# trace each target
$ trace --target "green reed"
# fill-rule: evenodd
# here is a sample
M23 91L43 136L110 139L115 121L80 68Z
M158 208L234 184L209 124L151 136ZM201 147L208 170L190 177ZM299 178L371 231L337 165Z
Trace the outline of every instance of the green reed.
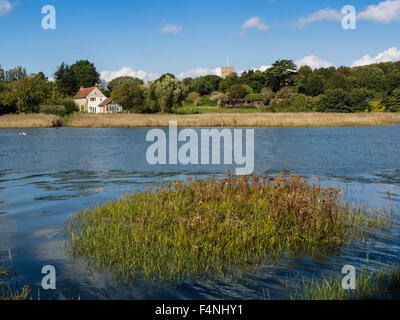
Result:
M345 205L341 197L341 191L333 188L322 188L316 180L310 185L307 180L295 175L286 178L283 174L274 179L254 177L232 177L229 173L225 179L219 180L213 177L175 182L158 188L127 195L123 199L89 210L84 210L71 219L68 229L73 254L75 258L84 258L99 270L112 270L117 277L128 280L138 277L166 281L174 281L190 277L219 276L231 270L241 273L270 257L278 257L283 254L309 253L314 248L327 251L339 249L352 241L365 240L372 228L390 227L390 219L382 212L365 210Z
M365 269L356 274L356 290L344 290L342 286L342 277L330 277L314 278L310 281L302 280L302 289L293 289L290 284L285 285L292 293L290 298L297 300L377 300L400 299L400 266L393 266L391 267L382 267L377 270L371 270Z

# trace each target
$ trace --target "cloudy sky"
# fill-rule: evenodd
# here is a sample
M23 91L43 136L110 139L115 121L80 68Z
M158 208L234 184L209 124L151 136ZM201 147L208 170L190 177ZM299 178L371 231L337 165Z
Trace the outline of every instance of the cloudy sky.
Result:
M361 65L384 61L400 60L400 0L338 0L334 1L320 0L201 0L113 0L79 0L0 0L0 63L5 69L20 65L25 66L29 72L43 71L50 77L62 60L70 65L79 59L88 59L94 63L104 79L108 80L121 75L131 75L149 80L169 71L180 77L218 74L222 65L226 64L227 54L238 71L250 69L265 69L277 59L286 58L295 60L299 65L307 64L314 68L320 67ZM357 11L357 30L343 30L341 22L343 5L353 5ZM56 30L43 30L41 26L43 16L42 7L49 4L56 8Z

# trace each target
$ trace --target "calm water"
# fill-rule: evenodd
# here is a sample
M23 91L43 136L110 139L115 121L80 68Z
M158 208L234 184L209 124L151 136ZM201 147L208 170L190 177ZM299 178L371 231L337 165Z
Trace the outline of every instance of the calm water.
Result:
M111 274L90 272L84 261L74 262L71 258L66 241L65 226L71 216L83 208L89 208L120 197L124 193L144 188L153 182L160 183L192 176L204 177L210 174L224 175L227 166L151 166L146 163L145 153L149 144L145 140L148 129L81 129L63 128L61 129L0 130L0 253L11 249L19 283L28 284L37 292L42 279L41 268L45 265L54 265L57 270L57 290L50 292L40 291L41 299L105 299L212 299L216 298L237 299L263 299L267 288L272 298L288 298L283 285L289 275L307 276L324 274L340 274L343 264L352 264L358 268L365 267L369 254L369 263L379 262L390 264L400 262L400 236L397 228L391 237L377 236L373 243L344 250L339 254L327 256L316 252L314 257L297 257L277 266L265 266L257 275L249 275L233 283L230 279L209 279L205 281L188 280L173 287L137 280L128 286L114 280ZM337 185L346 190L346 200L385 208L389 206L387 190L391 191L393 204L397 215L400 198L400 126L389 127L355 128L291 128L255 129L255 173L262 174L267 170L274 175L282 171L295 173L308 177L320 176L324 184Z

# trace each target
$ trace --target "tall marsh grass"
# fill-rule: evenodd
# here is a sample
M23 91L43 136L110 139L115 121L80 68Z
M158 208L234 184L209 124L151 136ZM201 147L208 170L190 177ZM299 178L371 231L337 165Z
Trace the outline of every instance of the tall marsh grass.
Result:
M152 114L148 115L142 114L81 114L75 113L66 125L74 127L167 127L170 121L177 121L179 126L210 127L321 127L344 126L379 126L400 124L400 113L354 113L350 114L324 113L213 113L189 115L175 114Z
M327 251L338 249L352 241L366 239L370 228L390 227L390 219L378 211L369 212L344 205L340 190L320 187L318 182L309 183L304 179L294 175L287 178L282 175L277 178L236 178L229 175L221 181L213 177L202 180L196 179L171 183L153 190L126 195L123 199L89 210L84 210L72 218L68 227L73 255L77 258L85 258L99 270L111 269L117 277L128 280L140 277L165 281L174 281L190 277L199 277L209 275L218 276L232 270L237 274L247 271L267 258L275 258L287 253L309 253L314 248Z
M62 119L56 115L38 114L12 114L8 115L4 115L0 116L0 129L25 128L49 128L62 126Z

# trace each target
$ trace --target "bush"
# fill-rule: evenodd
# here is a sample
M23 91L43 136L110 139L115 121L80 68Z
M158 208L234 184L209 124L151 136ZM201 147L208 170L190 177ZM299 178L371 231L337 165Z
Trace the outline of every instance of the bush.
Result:
M284 100L279 103L277 102L273 102L270 106L274 112L309 112L314 111L315 105L316 107L316 102L314 98L301 94L293 96L291 98Z
M287 99L291 97L295 94L293 90L292 89L288 87L284 87L277 92L276 97L276 98L281 99Z
M216 91L212 93L209 99L211 101L217 101L221 99L225 99L226 97L223 93Z
M387 109L387 111L392 112L399 112L400 110L400 88L398 88L393 91L391 95L384 100L384 104L386 105Z
M341 89L327 90L324 95L321 95L317 104L317 111L324 112L337 112L342 113L359 112L363 112L370 107L369 100L374 97L374 93L366 89L362 88L363 89L354 89L349 92Z
M261 94L263 95L265 103L268 104L275 98L275 94L272 89L268 88L264 88L261 90Z
M64 107L66 114L70 114L76 112L74 111L79 111L79 110L73 99L71 99L67 98L62 101L62 104Z
M201 95L197 92L190 92L187 97L187 99L188 101L193 103L199 100L200 98L201 100Z
M144 108L144 102L145 98L144 95L143 88L138 82L134 81L128 81L114 87L111 96L114 101L123 107L123 108L133 112L142 112Z
M250 93L247 87L249 87L241 84L236 84L232 86L231 86L228 91L228 97L231 99L242 99L246 97Z

